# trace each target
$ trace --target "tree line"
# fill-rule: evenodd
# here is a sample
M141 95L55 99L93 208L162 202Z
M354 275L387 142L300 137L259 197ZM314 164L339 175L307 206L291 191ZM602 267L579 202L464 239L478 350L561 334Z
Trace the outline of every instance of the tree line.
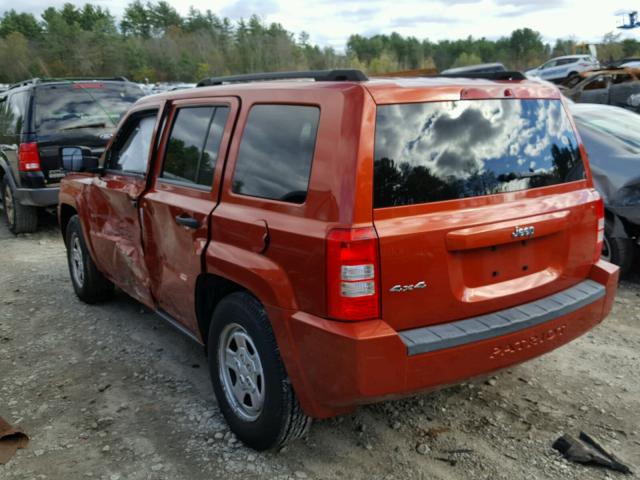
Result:
M344 53L310 43L308 34L288 32L280 23L267 23L255 15L245 20L233 21L213 13L192 8L183 16L165 0L156 2L136 0L127 6L119 23L107 9L89 4L77 7L69 3L58 9L49 6L39 17L14 10L5 11L0 19L0 83L9 83L32 77L95 76L124 76L137 81L195 81L207 76L266 71L342 68L348 67L359 68L373 74L393 71L424 68L442 69L486 62L501 62L514 70L536 66L551 56L586 52L585 47L570 39L557 41L553 46L545 43L539 33L527 28L515 30L510 35L494 40L483 38L433 41L403 36L396 33L366 37L356 34L349 36ZM629 39L622 41L615 34L606 34L598 48L601 60L640 55L640 42Z

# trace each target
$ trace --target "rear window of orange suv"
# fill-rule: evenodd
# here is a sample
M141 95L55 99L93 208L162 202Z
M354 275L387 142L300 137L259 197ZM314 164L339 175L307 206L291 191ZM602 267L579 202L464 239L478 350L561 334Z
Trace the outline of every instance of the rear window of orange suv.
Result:
M577 139L560 100L492 99L384 105L377 108L374 171L374 207L379 208L423 203L502 193L553 185L583 179L585 174Z

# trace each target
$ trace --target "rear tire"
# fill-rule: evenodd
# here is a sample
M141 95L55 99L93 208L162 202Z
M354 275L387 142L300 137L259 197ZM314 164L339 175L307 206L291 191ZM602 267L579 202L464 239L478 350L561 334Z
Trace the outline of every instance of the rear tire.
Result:
M36 231L38 218L37 213L37 208L32 206L26 206L19 203L15 197L15 193L5 175L0 185L2 192L2 200L5 219L10 231L15 234L26 233L32 233Z
M235 292L224 298L215 309L208 337L209 367L214 390L219 406L233 433L246 445L257 450L275 449L303 436L309 429L312 420L302 410L287 376L267 314L259 301L247 293Z
M635 247L631 239L623 237L612 237L613 226L613 222L607 220L605 224L605 229L602 256L602 258L619 266L621 275L628 273L632 267L635 259Z
M73 215L68 223L65 237L67 249L67 255L70 274L73 287L76 294L83 302L91 304L107 300L112 297L114 289L114 285L98 270L87 249L80 222L78 215Z

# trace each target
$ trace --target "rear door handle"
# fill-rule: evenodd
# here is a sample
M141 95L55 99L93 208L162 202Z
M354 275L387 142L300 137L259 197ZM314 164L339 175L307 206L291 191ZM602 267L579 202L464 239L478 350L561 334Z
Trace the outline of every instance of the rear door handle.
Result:
M196 229L200 227L200 222L196 219L187 215L182 214L175 217L175 220L177 224L184 226L188 228Z

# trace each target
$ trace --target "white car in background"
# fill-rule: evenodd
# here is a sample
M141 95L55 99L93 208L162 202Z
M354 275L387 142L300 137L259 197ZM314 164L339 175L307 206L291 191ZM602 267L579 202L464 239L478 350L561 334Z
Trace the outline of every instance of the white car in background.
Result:
M572 55L553 58L542 65L534 69L525 72L526 76L531 77L540 78L546 80L554 81L563 79L579 73L583 71L601 68L598 60L590 55Z
M627 68L640 68L640 61L633 61L625 63L620 67Z

